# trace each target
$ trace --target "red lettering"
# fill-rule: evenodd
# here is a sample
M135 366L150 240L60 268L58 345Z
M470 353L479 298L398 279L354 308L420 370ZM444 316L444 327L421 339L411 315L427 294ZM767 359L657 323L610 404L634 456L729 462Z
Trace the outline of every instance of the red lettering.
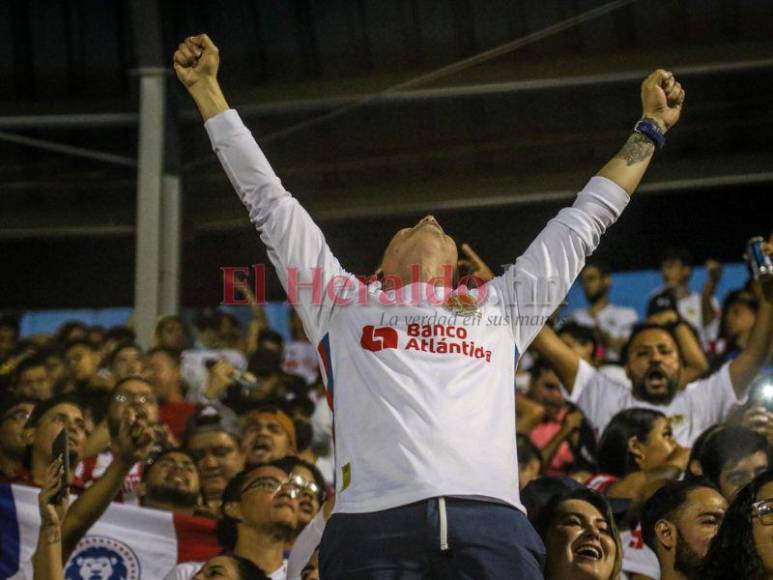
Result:
M345 293L350 287L352 283L351 277L346 275L336 275L328 282L326 290L327 290L327 294L331 301L336 305L347 305L352 303L354 299L353 297L341 296L338 291L340 291ZM340 289L336 287L338 280L343 283Z
M406 346L406 350L421 350L418 342L416 338L411 338L408 342Z
M255 278L253 289L254 297L257 304L266 304L266 286L265 282L266 264L253 264L253 270Z
M246 296L246 292L249 288L247 279L236 279L236 273L248 275L249 269L246 267L220 267L223 274L223 299L221 304L226 305L248 305L249 301ZM235 289L239 289L244 297L239 299L235 297Z
M298 292L300 288L308 288L312 290L312 299L311 303L319 306L322 302L322 268L318 267L312 268L312 278L311 282L303 282L299 281L298 268L292 267L287 267L287 290L288 300L291 305L296 305L299 303Z

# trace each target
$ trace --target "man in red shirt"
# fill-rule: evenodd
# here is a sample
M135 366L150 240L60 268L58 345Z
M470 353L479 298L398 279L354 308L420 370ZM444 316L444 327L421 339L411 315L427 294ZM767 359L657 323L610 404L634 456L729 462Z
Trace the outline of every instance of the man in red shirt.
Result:
M182 439L188 420L198 407L185 400L185 386L183 382L181 371L181 352L172 349L161 347L153 347L147 354L146 365L153 390L158 401L159 420L161 424L168 426L171 432L178 442Z

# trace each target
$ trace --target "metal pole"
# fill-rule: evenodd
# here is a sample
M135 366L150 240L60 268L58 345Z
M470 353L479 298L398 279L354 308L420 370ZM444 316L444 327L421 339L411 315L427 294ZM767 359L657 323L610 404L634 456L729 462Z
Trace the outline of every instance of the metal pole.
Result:
M135 277L135 331L138 343L145 349L149 346L155 324L160 312L160 243L162 219L161 208L164 142L165 88L167 70L155 67L145 67L138 70L140 81L140 106L137 199L137 223Z
M161 243L160 310L161 314L179 314L181 245L181 180L179 176L170 174L165 174L163 180Z

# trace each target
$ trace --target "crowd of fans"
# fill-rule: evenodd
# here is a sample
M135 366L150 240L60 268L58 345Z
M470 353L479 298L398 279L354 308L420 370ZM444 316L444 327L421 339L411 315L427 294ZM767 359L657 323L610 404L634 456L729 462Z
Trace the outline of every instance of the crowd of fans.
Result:
M547 550L546 579L611 578L773 578L773 472L769 468L773 431L773 374L771 368L773 289L753 281L730 293L720 307L714 294L722 273L719 263L708 264L709 278L701 294L688 291L692 265L685 252L671 252L662 262L663 287L652 291L645 320L639 320L635 310L610 303L611 273L605 265L591 260L579 278L589 306L565 316L558 312L519 361L515 410L521 498ZM317 354L293 315L290 342L268 326L259 305L253 304L253 320L247 329L224 311L203 311L189 330L178 316L166 316L158 322L150 349L141 349L129 325L107 329L70 321L53 334L20 338L16 319L0 318L0 481L40 487L40 539L32 563L36 578L62 579L62 564L112 501L212 520L222 554L206 562L183 563L168 572L167 579L210 578L318 578L316 549L333 505L332 418L317 365ZM64 466L51 447L64 426L68 434L72 502L54 497Z

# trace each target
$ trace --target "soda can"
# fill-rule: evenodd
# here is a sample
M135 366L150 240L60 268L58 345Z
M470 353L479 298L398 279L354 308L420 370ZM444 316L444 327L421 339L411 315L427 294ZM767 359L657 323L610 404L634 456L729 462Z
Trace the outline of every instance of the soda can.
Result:
M747 247L746 256L754 279L756 280L773 276L773 258L769 255L763 252L762 247L764 240L762 237L758 236L750 239L747 243Z

